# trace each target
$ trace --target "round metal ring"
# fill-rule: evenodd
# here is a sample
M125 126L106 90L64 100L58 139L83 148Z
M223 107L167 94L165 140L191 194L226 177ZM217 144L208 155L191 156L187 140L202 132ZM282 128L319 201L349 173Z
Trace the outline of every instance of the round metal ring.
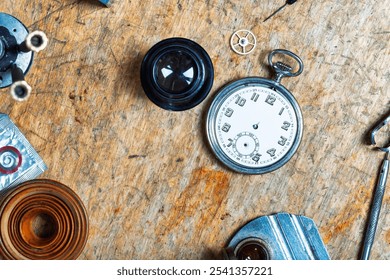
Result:
M234 250L234 257L239 260L270 260L270 249L264 241L258 238L252 238L254 237L245 239L238 243Z

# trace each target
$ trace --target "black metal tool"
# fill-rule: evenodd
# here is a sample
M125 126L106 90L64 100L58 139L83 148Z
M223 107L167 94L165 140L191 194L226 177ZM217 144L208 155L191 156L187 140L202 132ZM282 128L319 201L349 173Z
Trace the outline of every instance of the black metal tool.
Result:
M263 22L267 21L267 20L283 9L285 6L295 4L293 3L297 2L297 0L287 0L286 3L279 8L264 20Z

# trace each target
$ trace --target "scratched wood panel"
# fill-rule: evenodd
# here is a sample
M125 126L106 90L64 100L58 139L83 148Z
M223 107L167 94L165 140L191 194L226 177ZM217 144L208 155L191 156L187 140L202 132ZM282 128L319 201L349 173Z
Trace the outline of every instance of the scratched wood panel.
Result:
M332 259L358 259L372 193L383 154L373 150L367 143L368 130L390 111L389 72L390 52L389 1L299 1L263 24L263 20L284 1L230 0L186 1L115 1L111 8L105 8L94 0L36 0L24 1L2 0L1 11L12 14L24 22L31 30L40 29L46 32L50 40L47 49L36 56L33 66L26 78L33 87L33 94L27 102L17 103L12 100L6 88L1 90L0 112L9 114L44 159L50 169L40 177L54 179L68 185L78 193L86 205L90 220L89 240L80 259L206 259L221 258L221 250L234 232L251 219L281 211L313 217ZM297 53L305 63L304 73L298 78L283 80L283 84L293 92L301 107L304 119L304 137L296 155L281 169L265 175L240 175L225 168L215 159L206 142L204 118L215 91L229 81L252 75L271 77L265 58L273 48L285 48ZM174 36L186 37L199 43L207 50L215 66L215 80L211 93L205 101L193 109L182 112L168 112L157 107L147 99L140 84L139 72L141 60L149 48L159 41ZM390 197L386 191L372 255L372 259L390 259ZM249 56L238 56L229 49L230 34L239 29L250 29L258 38L258 47Z

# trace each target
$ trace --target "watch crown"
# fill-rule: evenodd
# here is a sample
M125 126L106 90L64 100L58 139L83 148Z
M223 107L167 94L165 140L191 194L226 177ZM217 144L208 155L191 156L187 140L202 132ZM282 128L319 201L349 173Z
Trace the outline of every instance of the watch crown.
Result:
M287 64L286 64L282 62L276 62L276 65L280 70L285 71L292 71L293 69L292 67Z

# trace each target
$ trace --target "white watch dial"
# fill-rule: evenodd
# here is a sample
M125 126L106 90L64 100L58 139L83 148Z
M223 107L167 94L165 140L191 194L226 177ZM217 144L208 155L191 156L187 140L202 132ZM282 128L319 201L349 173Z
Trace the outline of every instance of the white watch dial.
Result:
M231 92L222 101L215 113L215 130L216 141L225 155L232 161L249 168L259 168L272 165L277 162L287 154L293 145L297 135L298 119L293 106L283 95L271 89L258 85L250 85Z

